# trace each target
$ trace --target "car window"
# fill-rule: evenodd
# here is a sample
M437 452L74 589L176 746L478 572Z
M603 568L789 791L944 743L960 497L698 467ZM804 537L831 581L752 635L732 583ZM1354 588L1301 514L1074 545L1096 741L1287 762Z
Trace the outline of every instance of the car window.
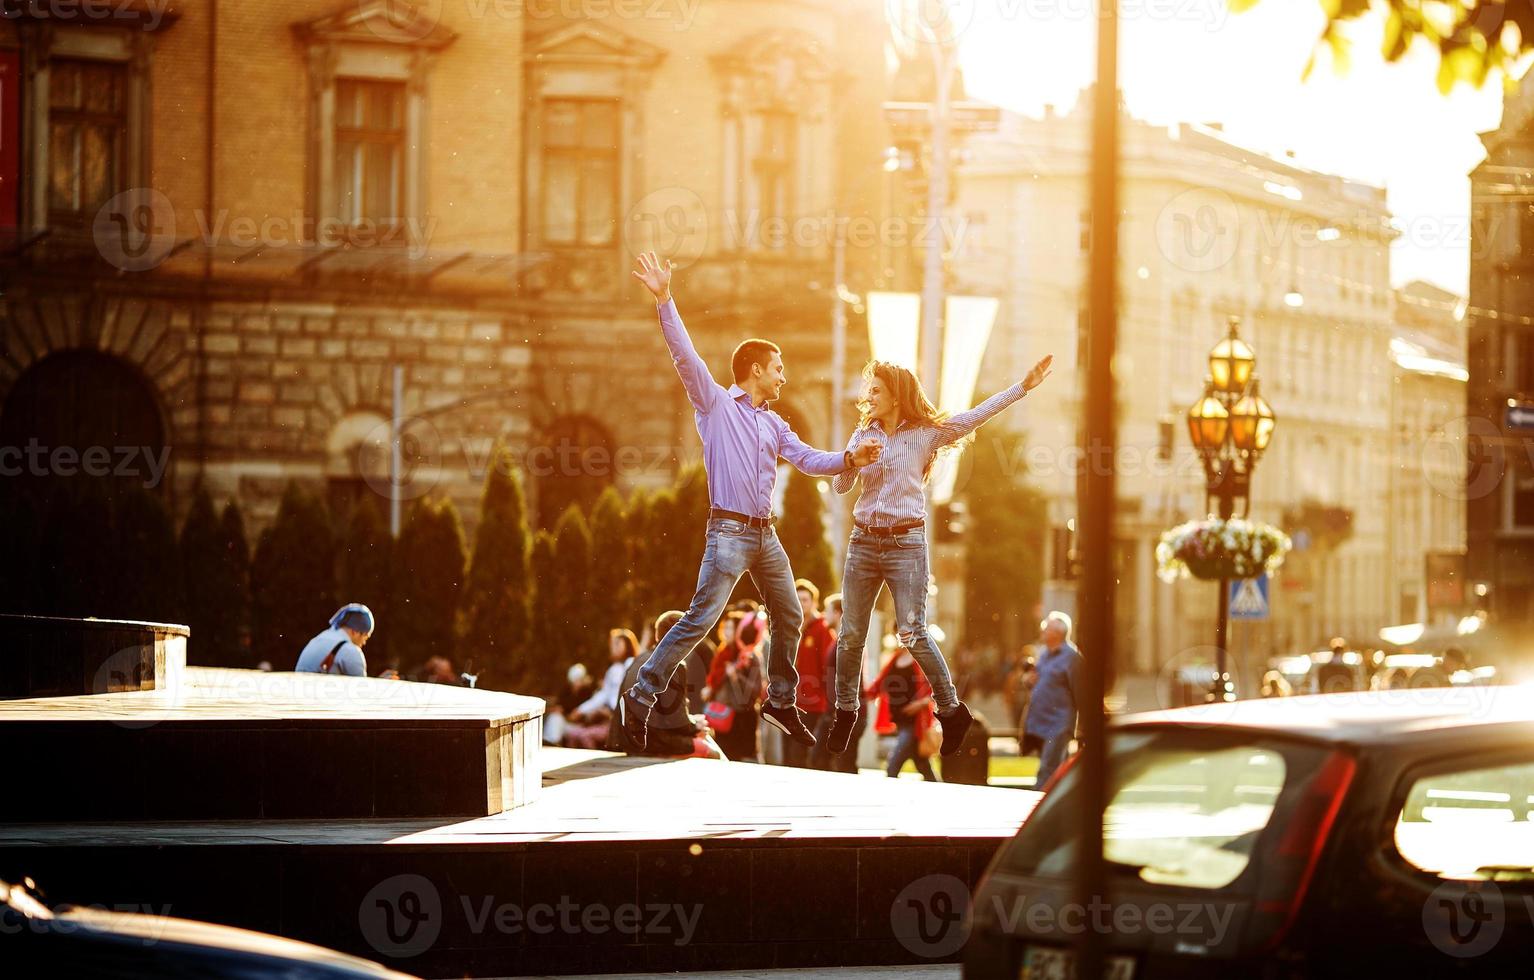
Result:
M1534 761L1451 770L1417 778L1410 786L1396 824L1395 845L1402 858L1418 869L1444 878L1459 879L1494 877L1534 878Z
M1231 885L1253 862L1253 856L1285 790L1304 785L1326 753L1318 749L1211 733L1192 738L1184 734L1119 734L1111 740L1109 802L1105 815L1105 856L1116 870L1152 884L1219 890ZM1003 854L1002 867L1013 874L1063 877L1070 873L1074 847L1076 772L1071 773L1053 790Z

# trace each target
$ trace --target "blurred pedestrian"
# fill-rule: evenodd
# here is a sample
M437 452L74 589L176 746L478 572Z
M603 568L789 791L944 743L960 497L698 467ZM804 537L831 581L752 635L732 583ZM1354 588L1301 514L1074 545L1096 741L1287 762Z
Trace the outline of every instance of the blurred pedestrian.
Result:
M804 619L795 665L798 674L797 703L803 713L806 726L813 732L818 732L830 709L830 689L825 684L827 661L834 661L835 654L831 632L819 607L819 590L813 582L800 578L795 584ZM790 739L783 739L783 764L803 768L811 766L812 749ZM818 738L813 751L818 759L821 755Z
M338 610L330 619L328 628L311 638L301 652L294 668L296 672L330 673L362 677L368 676L363 648L376 627L374 616L367 606L359 603L349 603Z
M724 658L717 658L704 690L705 712L717 743L727 758L733 761L758 762L760 758L758 727L761 706L766 690L759 650L768 636L761 612L751 612L742 618L735 632L735 639Z
M1008 718L1015 728L1020 754L1030 754L1024 750L1024 724L1033 692L1038 680L1037 664L1033 655L1025 647L1016 657L1003 683L1003 696Z
M714 741L705 715L690 713L686 671L679 670L673 673L667 687L657 699L649 721L649 737L643 749L634 744L615 715L609 724L607 749L631 755L674 757L724 758L722 750ZM685 614L679 610L672 610L661 614L652 626L657 643ZM628 660L620 689L626 689L634 683L643 660L637 657Z
M937 781L929 757L922 750L922 743L933 720L933 697L931 687L909 648L902 645L897 647L869 688L869 692L881 698L876 730L881 734L895 734L895 740L886 765L886 776L897 778L906 761L913 761L918 771L926 781Z
M632 631L621 627L609 631L609 664L600 687L568 716L564 745L578 748L597 748L606 742L608 723L616 709L619 696L622 690L622 680L629 661L637 657L638 643Z
M1041 623L1041 651L1037 658L1038 679L1033 691L1024 728L1026 738L1036 738L1040 744L1040 760L1034 787L1042 789L1064 760L1075 736L1081 701L1083 657L1070 641L1072 626L1071 618L1065 612L1051 611Z
M1292 687L1282 673L1276 669L1269 669L1264 674L1260 683L1259 694L1261 698L1284 697L1292 695Z
M448 657L440 655L434 655L428 659L422 670L421 680L426 683L439 684L454 686L469 686L465 679L455 667Z
M834 593L824 597L822 616L828 633L829 653L823 660L821 678L822 689L826 694L827 710L822 716L815 732L817 744L810 757L811 768L831 771L837 771L837 755L831 752L828 742L828 735L834 721L834 700L836 665L835 649L843 612L843 602L841 593ZM856 741L851 741L850 751L855 751ZM858 683L861 690L861 675Z

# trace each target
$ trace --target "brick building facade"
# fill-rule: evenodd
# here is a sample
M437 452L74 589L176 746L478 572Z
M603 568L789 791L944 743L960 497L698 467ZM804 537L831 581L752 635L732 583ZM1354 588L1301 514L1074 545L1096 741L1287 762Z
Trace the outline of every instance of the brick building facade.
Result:
M534 510L547 522L570 499L589 499L604 486L666 485L697 442L644 292L627 277L633 252L651 247L677 258L677 298L702 353L720 377L739 338L763 333L784 344L791 382L782 407L812 444L829 444L849 428L852 406L830 404L832 214L883 221L894 198L875 177L887 138L877 109L887 85L881 4L863 1L614 5L606 18L572 20L526 5L360 0L328 8L294 0L190 0L167 10L144 2L98 16L60 11L0 21L0 67L20 100L0 143L19 148L0 183L15 205L0 271L0 442L49 446L154 445L170 450L163 490L179 512L200 480L220 499L240 499L254 530L267 523L288 480L309 484L340 509L363 493L385 494L394 368L401 367L409 498L434 490L452 495L470 522L491 446L503 439L525 460ZM854 292L889 285L877 242L848 248L846 281ZM848 378L867 348L854 318Z

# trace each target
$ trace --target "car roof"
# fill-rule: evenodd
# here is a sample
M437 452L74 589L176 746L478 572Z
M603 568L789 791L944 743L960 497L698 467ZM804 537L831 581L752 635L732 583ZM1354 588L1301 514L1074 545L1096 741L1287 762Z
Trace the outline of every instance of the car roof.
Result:
M1170 726L1185 728L1243 729L1327 742L1378 744L1408 742L1435 733L1446 735L1471 731L1478 736L1491 735L1491 728L1534 729L1534 685L1500 686L1464 686L1389 690L1243 700L1128 715L1118 720L1115 727Z

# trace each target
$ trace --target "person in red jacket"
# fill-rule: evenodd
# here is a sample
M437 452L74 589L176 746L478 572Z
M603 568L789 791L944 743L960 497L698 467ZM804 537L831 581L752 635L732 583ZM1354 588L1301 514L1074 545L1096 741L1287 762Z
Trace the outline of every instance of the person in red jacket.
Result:
M797 702L804 716L806 726L813 732L818 730L826 714L831 708L831 692L826 689L824 680L827 660L835 657L834 640L819 607L819 588L808 579L800 578L795 583L804 618L795 664L799 679L796 692ZM785 738L783 749L783 764L808 769L813 757L818 762L820 753L814 753L807 747Z
M912 761L923 778L928 781L938 780L929 758L921 753L921 742L934 720L932 687L908 647L897 647L893 654L886 659L877 677L864 691L866 698L880 698L875 730L879 734L897 736L886 766L886 775L893 778L898 776L906 761Z

